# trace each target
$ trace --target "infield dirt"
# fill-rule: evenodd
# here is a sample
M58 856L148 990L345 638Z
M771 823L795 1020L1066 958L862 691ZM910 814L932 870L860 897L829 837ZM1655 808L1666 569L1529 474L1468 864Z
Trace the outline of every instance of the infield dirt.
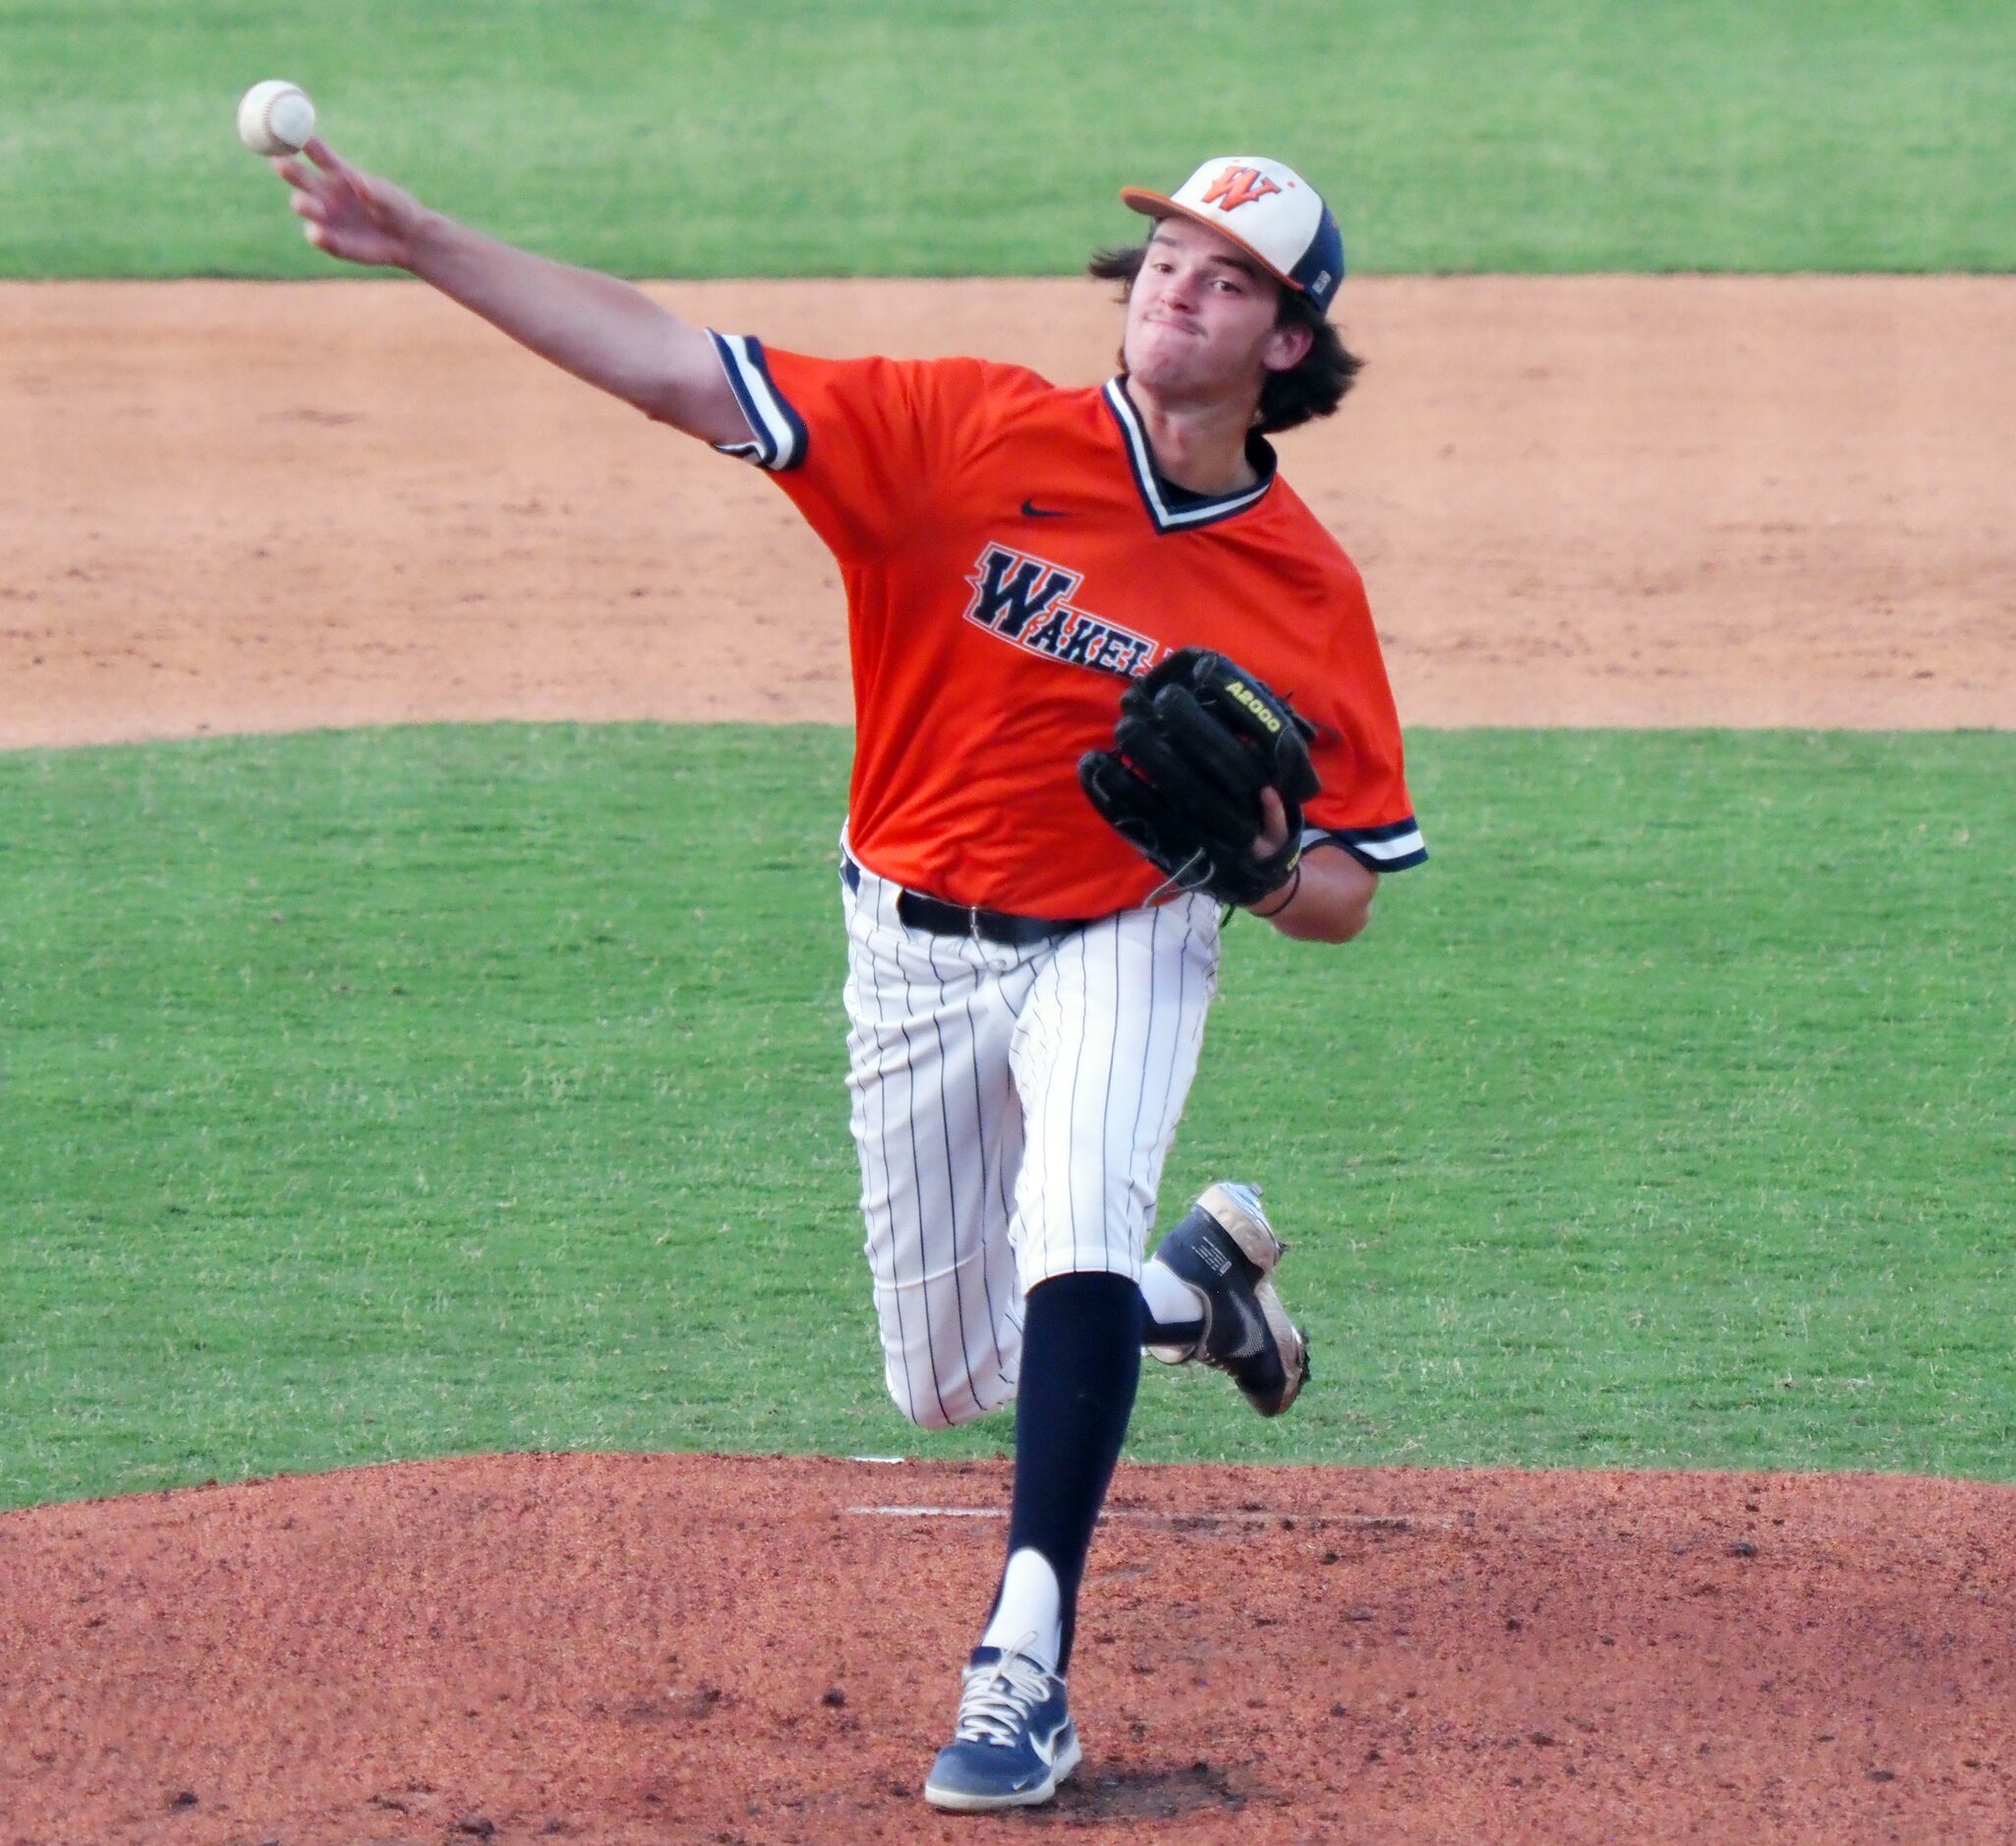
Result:
M0 1519L0 1841L801 1840L961 1837L1003 1824L942 1822L917 1798L999 1539L1005 1469L670 1457L487 1458L33 1510ZM2006 1840L2016 1828L2016 1494L1990 1485L1880 1478L1127 1468L1093 1561L1075 1689L1088 1761L1054 1811L1008 1823L1117 1840ZM568 381L415 287L335 282L1 287L0 748L449 719L846 720L846 659L836 573L773 486ZM1676 278L1354 282L1342 316L1372 368L1336 423L1284 439L1284 470L1362 565L1410 724L2015 725L2016 280ZM694 285L657 291L694 317L815 351L983 352L1090 383L1110 365L1115 313L1090 284Z
M840 592L832 563L774 485L558 375L418 285L335 280L319 284L59 284L0 286L0 491L9 542L0 597L0 747L439 719L847 719ZM1591 278L1354 281L1339 312L1369 369L1336 420L1282 439L1284 472L1360 563L1409 724L1930 726L2016 725L2016 548L2010 540L2016 432L2016 278ZM986 353L1084 383L1110 372L1118 310L1091 282L695 284L657 292L691 317L816 352Z
M947 1725L981 1588L998 1560L1007 1468L693 1457L514 1457L436 1463L40 1510L0 1520L0 1839L297 1842L950 1840L1050 1828L1096 1841L2003 1841L2016 1801L2016 1687L2008 1657L2016 1573L2007 1489L1896 1478L1168 1468L1123 1471L1092 1560L1073 1693L1088 1758L1050 1814L978 1821L933 1816L917 1787Z

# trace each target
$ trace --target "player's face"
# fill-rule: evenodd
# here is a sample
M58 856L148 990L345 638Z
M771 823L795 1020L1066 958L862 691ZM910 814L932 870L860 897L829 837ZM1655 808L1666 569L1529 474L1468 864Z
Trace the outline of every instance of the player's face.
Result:
M1307 349L1306 331L1276 326L1280 284L1232 241L1186 218L1171 217L1158 222L1128 300L1123 349L1128 375L1165 401L1205 402L1249 395L1256 400L1267 371L1291 368Z

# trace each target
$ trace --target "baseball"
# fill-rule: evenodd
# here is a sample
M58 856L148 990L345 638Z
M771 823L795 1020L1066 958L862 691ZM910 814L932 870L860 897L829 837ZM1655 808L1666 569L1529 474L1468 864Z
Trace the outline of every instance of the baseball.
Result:
M245 93L237 109L237 128L240 139L249 149L263 155L280 155L299 151L314 134L317 113L310 98L297 85L279 80L269 80L256 85Z

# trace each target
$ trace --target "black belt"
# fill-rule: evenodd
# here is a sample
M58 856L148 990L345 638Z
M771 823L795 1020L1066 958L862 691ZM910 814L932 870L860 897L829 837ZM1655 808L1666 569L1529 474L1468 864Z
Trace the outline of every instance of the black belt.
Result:
M1003 946L1029 947L1081 928L1089 919L1049 920L1001 912L982 907L959 905L902 888L895 904L897 919L910 928L941 936L971 936ZM861 869L851 856L843 853L841 876L851 890L859 891Z

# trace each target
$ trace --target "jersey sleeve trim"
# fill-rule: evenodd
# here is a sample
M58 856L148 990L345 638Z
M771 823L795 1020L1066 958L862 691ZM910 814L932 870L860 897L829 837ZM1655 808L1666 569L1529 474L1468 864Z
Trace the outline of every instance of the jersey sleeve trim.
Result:
M748 441L713 444L718 451L775 472L785 472L803 464L809 444L805 423L773 381L761 342L752 336L726 335L708 330L727 381L743 411L752 434Z
M1327 829L1305 826L1302 836L1302 849L1324 844L1339 846L1372 871L1383 874L1412 867L1425 861L1429 855L1417 824L1411 816L1401 822L1366 829Z

